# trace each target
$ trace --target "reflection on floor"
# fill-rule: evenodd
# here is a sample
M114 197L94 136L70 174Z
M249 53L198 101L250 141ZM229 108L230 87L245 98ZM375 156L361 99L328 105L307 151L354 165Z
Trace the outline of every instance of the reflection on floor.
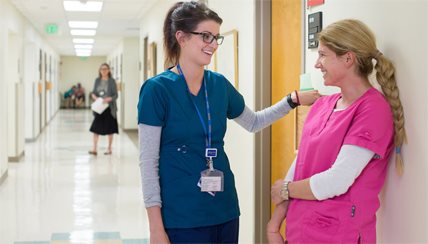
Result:
M114 136L113 149L113 155L104 155L107 143L107 137L100 137L98 156L92 156L88 154L92 144L92 135L89 131L92 115L89 110L60 110L34 143L26 143L24 159L17 163L9 163L9 175L0 186L0 244L27 243L146 243L149 236L147 217L142 198L141 187L138 164L138 149L123 131Z
M139 143L138 134L138 130L128 130L124 132L127 134L127 135L137 148L138 148Z
M50 241L36 241L24 242L18 241L13 244L61 244L82 243L105 244L149 244L149 239L121 239L119 232L97 232L93 233L53 233Z

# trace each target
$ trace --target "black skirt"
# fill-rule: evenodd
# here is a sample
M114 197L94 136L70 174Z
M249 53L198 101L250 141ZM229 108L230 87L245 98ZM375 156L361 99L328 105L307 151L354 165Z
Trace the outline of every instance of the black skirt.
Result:
M90 128L90 131L96 134L101 135L105 135L114 134L114 133L118 134L118 126L117 119L112 116L111 113L110 108L108 108L101 114L99 114L94 112L94 119Z

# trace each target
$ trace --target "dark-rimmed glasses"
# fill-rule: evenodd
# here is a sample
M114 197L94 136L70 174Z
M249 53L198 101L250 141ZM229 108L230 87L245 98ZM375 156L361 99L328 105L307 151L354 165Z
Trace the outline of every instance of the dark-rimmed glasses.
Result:
M210 44L215 40L218 45L221 45L223 43L224 37L225 36L218 35L214 35L209 32L189 32L189 33L202 36L203 42Z

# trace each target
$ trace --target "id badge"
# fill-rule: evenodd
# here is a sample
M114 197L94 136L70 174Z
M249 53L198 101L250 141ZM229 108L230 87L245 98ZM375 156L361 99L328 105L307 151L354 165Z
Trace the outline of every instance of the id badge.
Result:
M201 172L201 177L200 182L201 192L222 192L224 189L224 176L222 171L216 170L212 170L208 169Z

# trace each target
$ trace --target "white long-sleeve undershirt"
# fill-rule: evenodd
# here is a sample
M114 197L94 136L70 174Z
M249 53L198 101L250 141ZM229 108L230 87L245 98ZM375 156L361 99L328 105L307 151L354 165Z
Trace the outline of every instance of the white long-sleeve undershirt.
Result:
M317 200L323 200L344 194L354 182L376 153L365 148L353 145L343 145L335 161L330 169L311 176L309 181L311 190ZM296 158L292 164L285 178L286 181L293 181L296 163Z

